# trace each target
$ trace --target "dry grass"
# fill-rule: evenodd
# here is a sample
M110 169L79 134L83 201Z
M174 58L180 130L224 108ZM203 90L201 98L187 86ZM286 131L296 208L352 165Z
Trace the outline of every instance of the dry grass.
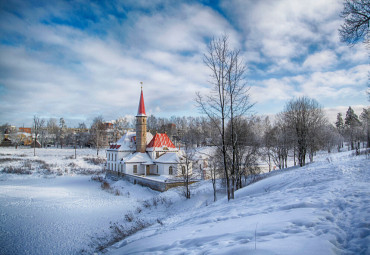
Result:
M87 157L82 158L87 162L94 165L101 165L105 163L106 161L106 159L104 158L98 158L92 157L94 158Z

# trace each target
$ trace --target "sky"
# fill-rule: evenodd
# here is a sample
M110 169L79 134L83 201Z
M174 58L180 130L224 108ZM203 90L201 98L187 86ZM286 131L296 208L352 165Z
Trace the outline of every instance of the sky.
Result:
M196 92L209 93L209 71L202 60L210 39L228 35L231 48L240 50L247 67L246 79L249 86L251 100L255 105L252 114L271 115L282 111L287 101L302 96L314 98L333 116L340 111L344 114L349 105L359 112L369 104L367 94L369 63L369 52L363 43L350 47L339 40L338 29L343 22L340 13L343 6L341 0L312 0L308 1L286 0L164 1L155 0L89 1L32 1L0 0L0 124L7 123L18 126L30 126L34 115L47 119L64 117L68 126L76 126L82 122L90 124L93 118L100 115L106 120L113 120L123 116L136 115L140 96L140 82L142 82L147 113L159 117L182 116L201 116L194 102Z

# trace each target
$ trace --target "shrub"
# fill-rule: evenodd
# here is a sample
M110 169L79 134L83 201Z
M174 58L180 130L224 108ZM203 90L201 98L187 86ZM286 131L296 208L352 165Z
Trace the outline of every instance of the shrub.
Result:
M12 158L0 158L0 163L5 163L10 162L19 161L22 159ZM3 154L6 155L8 154Z
M107 190L111 188L109 183L107 181L103 181L101 185L101 187L103 190Z
M106 159L104 158L89 158L85 157L84 160L89 163L96 165L100 165L106 162Z
M116 189L115 190L114 194L117 196L120 196L121 194L120 190Z
M146 199L143 203L143 206L146 208L150 208L151 206L150 202L147 200Z
M10 167L6 167L1 171L5 173L16 174L25 174L29 175L32 174L32 171L28 170L30 169L25 169L25 168L9 166Z
M134 219L134 215L130 212L125 215L125 220L128 222L132 222Z
M157 219L157 223L159 223L162 227L164 225L162 221L159 219Z
M91 180L101 182L103 182L103 177L101 176L95 175L91 177Z

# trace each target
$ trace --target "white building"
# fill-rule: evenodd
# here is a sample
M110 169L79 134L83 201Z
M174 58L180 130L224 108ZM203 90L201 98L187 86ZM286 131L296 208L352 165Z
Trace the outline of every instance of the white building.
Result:
M183 176L186 172L186 167L184 153L174 146L167 134L156 133L154 136L146 129L146 117L143 93L141 89L141 93L138 111L136 118L136 132L127 132L119 141L112 145L110 147L107 151L107 170L112 171L119 175L130 175L149 176L162 175L169 178L177 176ZM188 173L191 174L191 166Z

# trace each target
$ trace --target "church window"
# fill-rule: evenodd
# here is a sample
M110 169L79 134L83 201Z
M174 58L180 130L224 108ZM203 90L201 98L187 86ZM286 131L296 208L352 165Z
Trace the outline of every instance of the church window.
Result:
M134 165L133 168L133 173L135 173L136 175L137 171L137 165Z
M158 164L157 167L157 175L159 171L158 170Z
M186 171L185 170L185 166L182 166L182 175L185 175Z
M171 165L169 168L169 175L172 175L173 173L173 167Z

